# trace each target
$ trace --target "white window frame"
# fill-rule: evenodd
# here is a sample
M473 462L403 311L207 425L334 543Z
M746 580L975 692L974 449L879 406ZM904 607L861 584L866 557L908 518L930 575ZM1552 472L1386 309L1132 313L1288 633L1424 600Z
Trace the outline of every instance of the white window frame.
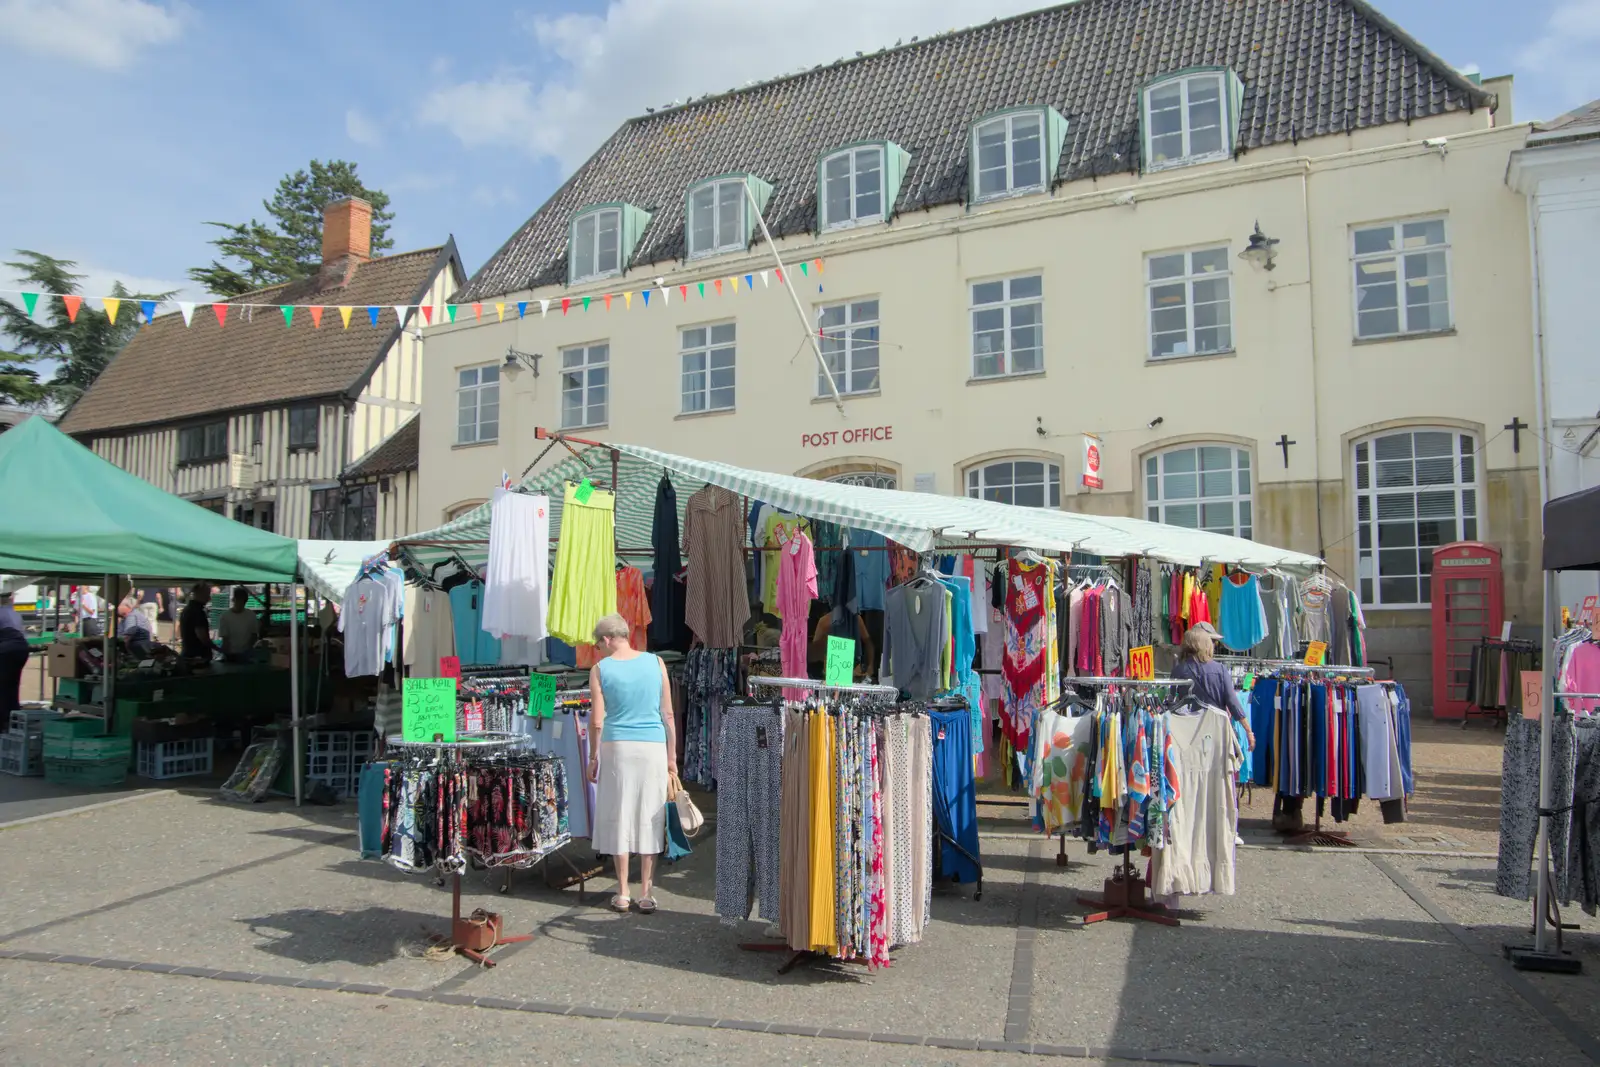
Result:
M582 345L572 346L561 349L561 385L560 396L562 429L582 429L607 425L609 414L610 385L609 372L609 341L597 341ZM579 397L578 409L582 413L579 421L569 421L568 397L575 391L570 380L575 374L578 379L576 392ZM598 402L591 394L597 390L603 392ZM599 382L595 381L594 374L597 370L601 372Z
M881 299L876 296L867 296L847 301L819 306L817 310L817 324L822 355L840 395L860 395L880 392L882 384L881 339ZM852 383L856 370L857 355L864 357L869 347L876 360L875 381L868 388L854 389ZM819 368L816 397L831 397L826 379ZM829 326L825 321L828 312L840 310L844 312L843 324ZM868 303L875 305L872 318L856 319L857 309ZM858 343L857 333L869 330L871 337ZM830 351L829 341L836 341L841 346L835 351Z
M1027 455L994 457L967 465L963 471L964 491L969 498L999 501L1000 497L987 495L992 490L1010 489L1013 499L1000 502L1014 503L1017 486L1014 464L1027 463L1041 466L1041 482L1023 482L1024 486L1040 485L1044 504L1023 506L1038 506L1059 511L1061 505L1061 465L1057 460ZM990 471L1004 465L1013 465L1011 482L1007 484L989 484L987 476Z
M680 328L680 413L686 415L734 411L736 406L737 390L737 336L736 323L730 319L718 322L699 324ZM731 385L714 387L711 383L711 376L714 369L726 369L733 374ZM713 356L724 351L731 353L729 365L725 368L714 368L712 362ZM713 341L712 333L722 326L734 332L728 341ZM711 400L712 391L727 391L727 402L713 406ZM703 344L691 345L689 335L695 330L704 331L705 339ZM690 366L691 357L704 357L703 370L692 370ZM700 384L691 387L692 376L700 377ZM691 398L699 401L698 406L691 406Z
M1454 328L1453 299L1453 259L1451 251L1448 215L1440 213L1350 226L1349 246L1351 259L1353 337L1357 340L1375 340L1413 336L1425 336L1446 332ZM1425 329L1409 329L1409 309L1403 297L1410 279L1407 272L1409 254L1442 252L1446 269L1444 274L1446 323L1443 327L1430 326ZM1393 260L1395 275L1398 332L1362 334L1361 329L1361 273L1363 265L1384 260ZM1424 245L1408 251L1403 244L1406 224L1437 222L1443 227L1443 243ZM1390 250L1368 253L1356 253L1357 234L1386 228L1397 235L1395 247Z
M686 211L685 244L689 251L689 259L695 259L728 252L746 250L749 245L750 224L747 177L742 175L699 182L689 190ZM693 244L695 227L694 215L696 210L694 203L696 193L710 188L712 196L712 246L708 248L695 248ZM721 234L721 215L719 209L723 188L727 186L738 187L740 212L736 235Z
M498 440L500 372L498 363L457 367L457 391L457 430L456 445L478 444ZM485 405L485 393L493 390L493 403L495 410L493 435L487 435L482 431L486 421L483 416ZM462 401L469 393L473 401L472 437L463 436ZM462 384L461 375L468 371L475 372L475 381L471 384ZM494 379L492 383L483 381L483 373L487 371L493 373Z
M971 351L971 380L992 380L1040 374L1044 373L1043 301L1042 271L1031 273L969 282L969 328ZM977 343L978 337L977 316L980 312L1001 309L1004 315L1004 346L1000 353L1003 360L1002 370L995 374L979 374ZM1015 350L1013 346L1014 316L1016 307L1037 306L1038 351L1036 367L1019 371L1015 369ZM1015 282L1036 278L1039 283L1040 295L1014 298L1011 291ZM977 303L978 286L1000 283L1003 287L1003 300Z
M622 271L623 241L623 217L621 208L616 206L593 208L583 212L573 219L569 254L572 263L571 282L575 283L620 275ZM608 269L601 264L600 234L602 227L602 219L606 216L611 216L615 226L614 264ZM593 222L589 251L594 269L591 273L580 273L578 266L578 255L581 229L586 222Z
M824 157L819 168L819 194L824 230L839 230L884 221L887 217L889 206L886 202L887 192L887 153L883 143L872 143L841 149ZM848 180L850 189L850 209L848 218L836 219L828 217L828 170L829 164L841 158L849 158ZM879 211L864 215L857 214L859 193L857 186L861 169L860 162L863 155L877 155Z
M894 471L878 466L864 466L844 471L830 475L823 480L832 483L893 490L898 488L898 476Z
M969 140L972 198L974 203L987 202L1044 191L1050 182L1048 141L1049 137L1049 118L1044 108L1007 112L982 119L972 127ZM981 192L981 176L979 146L981 132L997 124L1005 124L1006 163L1005 167L1006 185L1004 190L985 194ZM1016 121L1027 118L1037 124L1039 151L1038 165L1040 177L1038 182L1022 186L1015 185L1015 161L1013 157Z
M1141 98L1143 138L1142 148L1146 171L1155 171L1229 159L1233 151L1228 80L1222 70L1207 70L1176 75L1145 86ZM1180 156L1160 161L1154 161L1154 138L1151 103L1154 93L1179 84L1183 150ZM1217 83L1220 147L1217 151L1195 155L1192 150L1192 135L1190 90L1193 83L1208 80Z
M1381 571L1380 500L1385 497L1412 497L1412 522L1417 524L1415 500L1420 491L1452 492L1456 540L1488 540L1482 473L1481 447L1477 433L1457 427L1421 425L1392 428L1354 441L1350 452L1357 590L1364 606L1382 609L1421 609L1431 607L1431 584L1429 598L1421 598L1422 558L1419 554L1416 575L1419 580L1418 599L1411 601L1385 601L1382 594ZM1414 464L1416 433L1446 434L1451 441L1452 483L1433 482L1423 486L1378 487L1379 462L1401 462L1401 460L1379 461L1375 449L1379 440L1405 435L1412 435L1412 459ZM1389 546L1394 551L1427 551L1431 561L1431 549L1437 545ZM1362 449L1366 449L1367 485L1362 488ZM1361 519L1363 501L1368 502L1368 520ZM1463 467L1470 463L1471 479L1462 477ZM1412 577L1408 574L1396 574L1391 577Z
M1251 449L1232 443L1203 441L1177 445L1148 453L1142 459L1146 517L1150 521L1253 539L1255 517L1253 503L1255 464ZM1231 504L1232 522L1228 528L1204 523L1205 505ZM1193 474L1196 494L1190 497L1167 496L1169 485L1187 474ZM1205 477L1228 474L1228 493L1206 493ZM1208 458L1204 451L1209 449L1226 451L1229 466L1202 469ZM1168 470L1168 459L1193 453L1193 471ZM1195 525L1173 520L1174 509L1195 508Z
M1233 304L1231 260L1228 246L1204 245L1196 247L1146 254L1145 262L1147 355L1151 361L1162 361L1189 357L1225 354L1235 350L1232 317ZM1201 352L1196 348L1195 283L1221 279L1227 287L1226 346ZM1179 284L1184 286L1186 331L1185 350L1161 354L1157 353L1155 290ZM1179 256L1184 257L1183 274L1157 279L1151 279L1151 269L1154 261ZM1193 266L1195 254L1220 251L1222 270L1196 273Z

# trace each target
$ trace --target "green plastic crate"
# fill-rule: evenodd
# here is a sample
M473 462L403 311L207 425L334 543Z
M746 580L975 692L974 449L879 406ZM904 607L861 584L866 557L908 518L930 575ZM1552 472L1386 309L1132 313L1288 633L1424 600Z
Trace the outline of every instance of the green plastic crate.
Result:
M125 782L128 774L127 759L95 760L54 759L47 756L43 759L45 780L53 784L82 787L103 787L119 785Z
M133 751L131 737L115 736L108 737L80 738L73 738L70 758L74 760L90 760L94 761L119 759L125 762L130 759Z
M105 734L105 724L102 719L94 717L66 718L47 720L44 725L44 735L46 739L55 738L64 738L99 737Z

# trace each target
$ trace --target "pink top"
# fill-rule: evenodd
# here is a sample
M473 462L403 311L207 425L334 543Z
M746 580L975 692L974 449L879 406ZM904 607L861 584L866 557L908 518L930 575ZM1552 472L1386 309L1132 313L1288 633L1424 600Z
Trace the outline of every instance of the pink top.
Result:
M780 658L784 676L797 678L806 677L810 606L817 593L817 576L812 541L805 533L798 533L785 543L778 553L780 557L776 597L778 611L784 621L780 641ZM803 699L803 692L787 690L785 696L791 699Z
M1560 677L1560 692L1600 693L1600 644L1584 640L1573 648ZM1593 713L1600 709L1600 700L1567 700L1567 705L1573 713Z

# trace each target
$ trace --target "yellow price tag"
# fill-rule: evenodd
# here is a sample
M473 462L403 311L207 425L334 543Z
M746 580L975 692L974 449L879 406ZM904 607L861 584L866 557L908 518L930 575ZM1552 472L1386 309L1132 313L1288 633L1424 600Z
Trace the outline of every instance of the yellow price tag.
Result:
M1128 677L1133 679L1144 680L1154 679L1153 646L1146 645L1130 649L1128 660Z
M1325 642L1314 641L1309 643L1304 660L1305 665L1322 665L1325 660L1327 646Z

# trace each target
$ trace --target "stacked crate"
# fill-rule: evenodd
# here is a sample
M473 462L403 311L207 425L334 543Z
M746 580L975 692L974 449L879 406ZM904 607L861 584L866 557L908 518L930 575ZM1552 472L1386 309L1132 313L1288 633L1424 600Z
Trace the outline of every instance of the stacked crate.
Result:
M58 713L45 708L29 706L11 712L5 733L0 735L0 773L22 776L42 775L44 722L59 717Z

